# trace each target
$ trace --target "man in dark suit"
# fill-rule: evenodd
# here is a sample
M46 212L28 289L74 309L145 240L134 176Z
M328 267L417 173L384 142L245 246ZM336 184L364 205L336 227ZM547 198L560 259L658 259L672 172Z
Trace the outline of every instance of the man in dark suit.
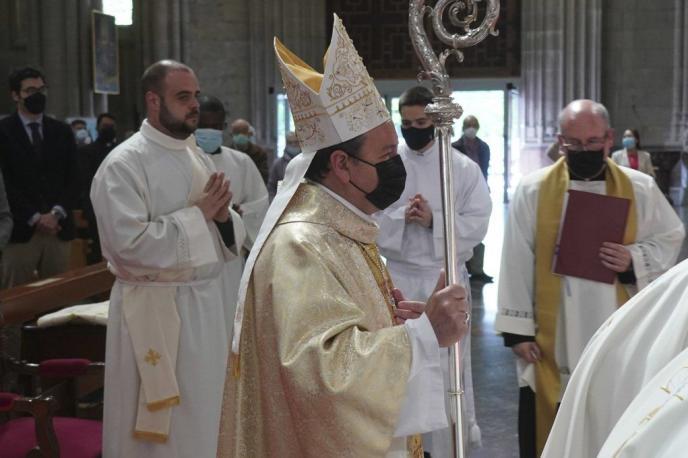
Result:
M0 121L0 167L4 176L8 199L13 216L14 225L10 241L3 253L2 287L9 287L33 281L37 272L39 278L51 277L68 269L71 241L75 231L72 213L78 193L78 180L76 164L76 145L70 126L44 114L46 102L47 85L44 75L38 70L27 67L11 72L9 79L9 89L17 107L16 112Z

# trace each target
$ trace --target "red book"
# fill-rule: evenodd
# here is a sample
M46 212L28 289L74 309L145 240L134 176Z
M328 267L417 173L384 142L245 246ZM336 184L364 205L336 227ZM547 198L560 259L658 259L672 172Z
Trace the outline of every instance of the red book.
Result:
M555 250L555 255L553 272L556 274L577 277L610 284L614 283L617 274L603 265L599 255L600 248L604 242L622 243L631 203L630 199L621 198L580 191L570 190L565 214L561 226L559 242Z

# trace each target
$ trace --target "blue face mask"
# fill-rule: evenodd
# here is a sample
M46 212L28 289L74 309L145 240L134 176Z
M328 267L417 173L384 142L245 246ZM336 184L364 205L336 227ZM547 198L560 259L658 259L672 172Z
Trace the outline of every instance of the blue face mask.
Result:
M247 146L249 142L249 138L247 135L243 134L234 134L233 137L233 142L234 146L241 148L245 147Z
M202 128L195 131L195 135L198 146L205 152L209 154L215 153L219 149L222 144L223 136L223 132L220 130L206 128Z
M284 149L285 156L286 155L289 159L293 158L300 153L301 153L301 149L297 146L287 145Z
M622 142L624 148L629 149L635 149L636 147L636 141L634 137L623 137Z

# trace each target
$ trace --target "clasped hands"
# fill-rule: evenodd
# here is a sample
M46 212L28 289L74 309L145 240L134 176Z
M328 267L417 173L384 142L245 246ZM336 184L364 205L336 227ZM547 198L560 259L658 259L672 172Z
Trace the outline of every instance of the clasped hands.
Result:
M415 319L425 313L431 323L440 347L448 347L460 340L467 333L470 316L465 288L457 285L446 286L446 277L444 271L442 271L435 288L427 303L406 300L399 289L393 289L393 295L397 304L395 312L395 324L402 324L409 319Z
M420 194L416 194L414 197L410 198L407 204L405 212L405 220L407 224L411 223L415 223L427 228L432 227L433 217L432 210L427 200Z
M230 182L225 179L224 173L220 172L216 172L211 174L209 179L205 186L202 196L196 205L202 212L206 221L213 220L222 223L227 222L229 218L229 203L233 196L230 190Z
M44 214L40 214L40 216L36 223L36 230L43 233L50 235L56 235L61 229L58 217L52 213L46 213Z

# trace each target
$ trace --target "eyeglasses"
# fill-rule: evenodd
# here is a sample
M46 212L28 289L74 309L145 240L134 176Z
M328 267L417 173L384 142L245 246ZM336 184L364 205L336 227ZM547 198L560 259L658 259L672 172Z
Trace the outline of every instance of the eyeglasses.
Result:
M40 87L27 87L21 91L25 93L29 96L34 95L34 94L39 92L43 94L46 94L48 90L48 85L44 85Z
M561 146L570 152L579 152L589 150L598 150L603 149L606 143L607 139L605 138L591 138L585 144L577 140L570 140L564 139L564 143Z

